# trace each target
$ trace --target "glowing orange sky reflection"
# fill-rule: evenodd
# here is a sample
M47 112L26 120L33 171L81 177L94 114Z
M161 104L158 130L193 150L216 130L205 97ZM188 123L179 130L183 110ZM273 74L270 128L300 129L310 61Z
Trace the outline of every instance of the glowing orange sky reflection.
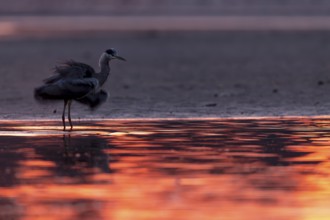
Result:
M2 174L0 181L0 219L121 219L243 219L271 219L290 220L294 219L315 220L328 219L330 213L330 119L325 119L296 118L298 119L243 119L211 120L117 120L82 122L76 126L76 130L70 133L61 131L57 121L0 121L0 170Z

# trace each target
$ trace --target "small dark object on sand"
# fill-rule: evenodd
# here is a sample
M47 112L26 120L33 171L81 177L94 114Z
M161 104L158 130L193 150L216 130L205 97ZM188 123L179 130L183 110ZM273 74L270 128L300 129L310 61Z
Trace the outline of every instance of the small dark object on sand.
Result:
M124 89L129 89L130 87L130 86L126 84L124 85L123 86Z
M209 103L211 104L207 104L204 106L209 107L214 107L218 105L215 103Z
M273 89L273 93L278 93L278 89Z
M70 115L72 99L86 105L93 109L106 101L108 96L107 92L101 89L102 86L106 81L110 72L109 62L114 59L117 59L125 61L125 59L117 55L116 49L108 49L101 55L99 63L101 70L98 74L92 67L86 64L73 61L69 61L60 66L55 67L55 75L44 80L45 84L39 87L34 90L34 95L36 99L41 101L46 100L64 100L64 106L62 116L63 130L66 131L65 118L65 110L68 105L68 118L71 131L73 127L71 120L71 113Z
M318 80L318 84L319 86L324 85L324 82L320 80L319 82Z

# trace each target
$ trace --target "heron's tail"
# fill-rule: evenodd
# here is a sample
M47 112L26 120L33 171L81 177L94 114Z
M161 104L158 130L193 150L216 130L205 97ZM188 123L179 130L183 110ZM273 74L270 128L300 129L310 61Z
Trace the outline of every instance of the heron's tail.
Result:
M38 101L42 101L58 99L59 98L55 96L57 95L54 95L52 86L48 85L45 85L35 88L34 93L34 98Z
M91 109L92 110L96 109L98 107L107 100L108 96L108 93L106 91L102 90L100 90L100 91L96 93L92 93L83 97L79 99L74 99L77 101L83 104L88 105Z
M34 98L39 101L42 101L44 98L44 86L40 86L42 87L35 88L34 93Z

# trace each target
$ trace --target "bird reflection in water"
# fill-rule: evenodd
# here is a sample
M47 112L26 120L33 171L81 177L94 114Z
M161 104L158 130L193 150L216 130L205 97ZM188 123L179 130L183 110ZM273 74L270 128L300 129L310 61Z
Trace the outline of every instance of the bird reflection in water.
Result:
M64 172L74 169L74 171L70 174L80 175L76 173L80 173L79 170L82 170L94 168L98 168L101 172L106 173L112 173L109 164L109 155L103 151L108 147L107 141L99 137L93 136L88 136L76 138L77 137L71 137L71 135L63 135L63 143L64 147L63 148L64 152L63 153L63 164L62 162Z
M43 138L28 138L24 137L6 138L2 137L1 156L0 160L2 176L0 179L0 219L16 219L20 216L26 216L26 219L35 219L36 216L44 216L52 215L61 218L61 216L70 216L70 219L102 219L101 214L105 202L93 195L93 188L97 188L98 185L112 185L112 180L108 175L112 173L109 163L109 156L105 151L109 146L106 140L100 137L94 136L80 136L64 135L63 137L59 136ZM102 174L106 174L108 178L102 178ZM4 150L7 145L12 147ZM30 196L22 196L27 194Z

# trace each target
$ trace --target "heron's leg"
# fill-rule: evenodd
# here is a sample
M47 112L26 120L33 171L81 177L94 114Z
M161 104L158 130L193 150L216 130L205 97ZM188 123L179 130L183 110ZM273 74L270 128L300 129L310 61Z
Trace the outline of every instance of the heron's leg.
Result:
M68 103L68 116L70 127L71 132L73 128L73 127L71 119L71 106L72 100L69 100Z
M62 116L63 132L64 131L66 130L65 121L65 112L68 101L69 100L64 100L64 106Z

